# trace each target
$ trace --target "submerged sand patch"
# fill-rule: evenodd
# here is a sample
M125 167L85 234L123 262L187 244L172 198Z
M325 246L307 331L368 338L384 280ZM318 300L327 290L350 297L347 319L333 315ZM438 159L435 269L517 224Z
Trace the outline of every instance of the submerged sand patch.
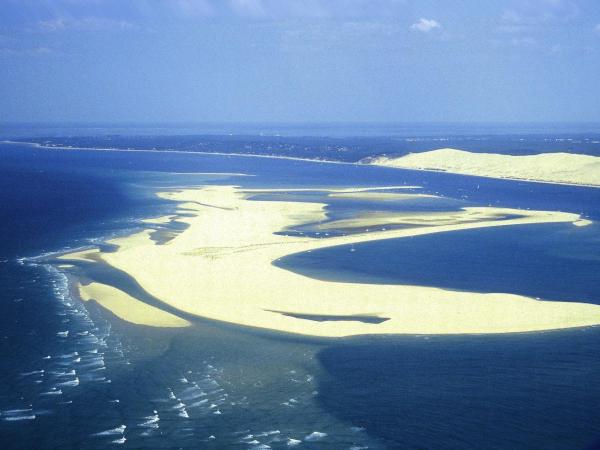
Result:
M315 227L321 230L348 229L381 226L394 226L398 225L415 227L426 226L456 225L462 223L467 223L480 222L486 220L502 220L515 216L522 217L519 210L500 209L477 207L466 207L456 211L410 212L371 212L359 215L353 218L334 220L319 224ZM573 223L579 226L580 221Z
M520 332L595 325L600 323L600 306L582 303L538 301L527 297L502 293L492 294L450 291L431 287L332 282L317 280L274 266L272 262L286 255L332 246L477 228L546 223L573 223L581 220L578 214L498 208L468 208L432 225L325 238L302 237L273 234L287 228L325 220L325 204L317 203L247 200L252 193L231 186L209 186L202 188L171 191L160 196L177 202L187 216L177 219L190 225L167 244L157 245L150 237L151 229L108 242L119 248L112 252L99 254L102 261L129 274L152 296L181 311L206 318L249 326L308 335L334 337L364 334L435 334ZM357 321L356 317L386 317L381 323ZM303 317L331 316L341 320L308 320ZM167 317L158 314L154 320L158 323L168 323ZM97 296L114 295L114 292L96 291ZM133 300L118 295L121 303L127 304ZM133 321L138 313L132 310L127 313ZM147 317L143 311L139 317Z

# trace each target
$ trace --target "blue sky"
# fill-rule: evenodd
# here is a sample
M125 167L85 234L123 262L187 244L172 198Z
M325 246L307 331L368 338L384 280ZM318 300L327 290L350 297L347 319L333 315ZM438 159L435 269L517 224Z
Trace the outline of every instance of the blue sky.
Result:
M399 121L600 121L600 1L594 0L111 0L0 0L0 121L266 122Z

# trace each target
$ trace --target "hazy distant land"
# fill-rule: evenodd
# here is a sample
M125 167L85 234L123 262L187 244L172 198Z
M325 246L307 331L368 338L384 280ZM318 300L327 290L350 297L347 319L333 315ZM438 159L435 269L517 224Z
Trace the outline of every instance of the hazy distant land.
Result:
M257 142L242 145L238 137L218 136L186 136L179 139L164 135L160 145L142 138L138 143L127 137L81 137L53 139L30 139L18 141L6 141L50 149L65 150L84 150L130 152L161 152L181 154L210 154L312 161L326 163L364 164L413 170L437 171L474 176L573 185L600 186L600 157L594 151L588 154L562 151L547 151L535 154L504 154L481 151L469 151L452 148L444 148L432 150L421 150L418 146L419 140L403 142L404 147L410 142L409 149L395 149L393 140L360 141L360 145L349 145L350 141L323 138L323 142L316 143L314 138L276 138L272 141L265 137L257 138ZM559 139L555 144L563 144Z

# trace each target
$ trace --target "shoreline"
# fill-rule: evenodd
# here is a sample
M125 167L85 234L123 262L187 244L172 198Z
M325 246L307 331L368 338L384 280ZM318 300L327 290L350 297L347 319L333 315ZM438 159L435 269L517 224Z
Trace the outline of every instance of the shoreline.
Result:
M331 164L354 165L358 164L349 162L330 160L324 160L286 156L250 154L240 153L212 152L177 150L163 150L141 149L98 148L91 147L50 146L34 142L20 141L2 140L0 144L9 144L24 145L51 150L68 150L93 151L112 152L155 153L159 154L162 153L200 155L233 156L240 157L247 157L288 160L321 163Z
M394 166L369 162L349 162L330 160L325 160L286 156L238 153L193 151L179 150L126 149L112 148L78 147L44 145L36 142L21 141L1 140L0 144L6 144L23 145L51 150L68 150L114 152L168 153L179 154L228 156L256 158L278 159L329 164L352 165L375 167L380 167L388 169L398 169L412 171L440 173L455 175L510 181L547 184L563 186L577 187L600 188L600 185L593 184L550 181L504 176L506 177L475 174L452 171L441 169L434 169L418 168ZM246 174L234 174L237 175L254 176ZM210 175L207 173L202 173L202 175ZM376 156L369 158L378 158ZM187 173L181 173L183 176Z
M454 172L442 169L433 169L415 168L397 167L374 164L364 164L362 165L370 166L411 171L441 173L464 176L507 181L515 181L531 183L546 184L563 186L576 187L596 188L600 188L600 185L577 183L558 182L511 177L499 177L464 173Z
M327 247L476 228L544 223L571 223L583 225L578 214L485 207L462 211L462 215L479 214L479 220L471 223L461 219L452 224L365 233L327 238L292 237L272 234L286 228L326 219L323 203L314 203L248 200L248 193L233 186L208 186L158 194L163 198L176 202L190 216L164 219L184 221L190 226L167 244L157 244L149 238L150 229L107 241L118 248L113 253L93 252L103 263L125 272L147 292L172 308L185 314L238 325L317 337L338 337L383 334L479 334L525 332L581 327L600 324L600 306L586 303L540 301L514 294L461 292L421 286L328 282L306 277L275 266L271 263L286 255ZM364 317L375 320L383 319L378 323L366 323ZM67 253L59 259L65 263L70 259ZM301 317L320 317L324 321L312 320ZM518 214L517 218L500 218Z

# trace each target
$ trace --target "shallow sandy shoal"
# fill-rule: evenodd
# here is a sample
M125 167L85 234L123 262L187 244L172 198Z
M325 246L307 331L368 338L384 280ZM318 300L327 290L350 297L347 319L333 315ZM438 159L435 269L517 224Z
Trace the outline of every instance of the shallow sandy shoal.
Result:
M248 326L308 335L334 337L364 334L438 334L523 332L595 325L600 323L600 306L584 303L539 301L522 296L501 293L493 294L451 291L431 287L330 282L306 277L272 265L273 261L290 254L332 246L477 228L547 223L575 223L581 219L577 214L542 211L527 211L499 208L470 208L479 218L474 221L455 220L439 225L366 233L319 239L273 234L286 228L326 220L323 203L247 200L248 194L233 186L210 186L164 193L160 196L177 202L189 217L179 217L190 226L165 245L158 245L149 238L151 229L109 242L119 247L117 251L99 255L106 263L131 275L148 293L179 310L202 317ZM302 314L342 316L363 315L389 318L380 324L352 321L315 321L285 316L273 311ZM163 316L156 316L155 321L168 320Z

